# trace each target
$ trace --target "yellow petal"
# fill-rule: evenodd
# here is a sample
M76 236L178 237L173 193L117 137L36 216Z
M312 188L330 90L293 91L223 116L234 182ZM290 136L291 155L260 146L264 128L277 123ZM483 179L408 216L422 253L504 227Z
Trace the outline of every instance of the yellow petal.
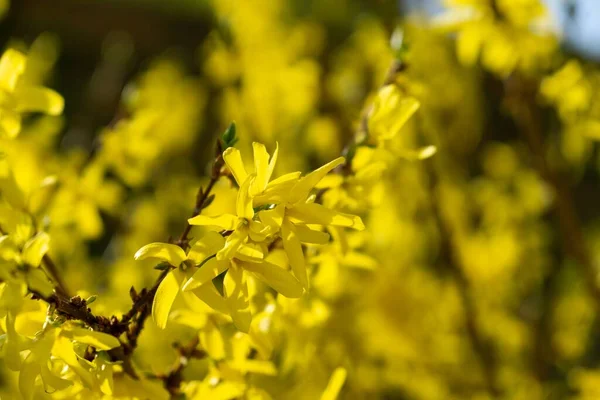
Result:
M63 97L53 90L41 87L21 87L23 88L18 88L15 94L16 98L16 110L19 112L39 112L51 115L59 115L63 112L64 106L64 101Z
M272 232L278 231L282 224L285 211L285 205L279 205L272 209L260 211L258 215L261 221L265 224L271 227Z
M300 241L296 235L293 226L287 221L285 221L282 226L282 230L281 232L284 249L287 253L290 265L294 274L301 284L303 288L308 289L308 276L305 263L305 260Z
M0 88L9 92L14 91L18 80L22 73L24 72L26 64L26 56L21 52L11 49L7 49L0 59Z
M264 258L264 252L260 245L251 243L247 243L249 244L244 244L239 247L236 253L235 258L241 260L251 262L261 262Z
M135 253L134 258L137 260L143 260L149 258L155 258L167 262L171 265L177 267L184 261L187 259L186 255L183 249L176 245L165 243L156 242L144 246Z
M22 255L23 262L32 267L38 267L41 263L42 258L49 251L49 246L50 238L48 234L44 232L40 232L30 240L26 242L23 248Z
M253 146L254 158L256 178L251 189L251 195L254 196L264 191L272 175L278 155L278 144L270 161L269 159L269 155L264 145L254 141Z
M301 172L297 171L296 172L288 173L281 176L275 179L268 184L268 187L275 187L283 184L292 182L292 183L299 179L300 175L301 177Z
M316 185L332 170L345 162L345 157L338 157L338 158L326 164L302 178L293 186L289 201L291 203L296 203L305 200Z
M82 328L73 328L68 330L68 336L74 340L92 346L98 350L109 350L120 346L119 340L115 337L111 335L104 333L90 330Z
M406 150L402 151L399 155L404 158L410 160L423 160L431 157L437 152L437 148L434 146L427 146L414 150Z
M217 258L212 258L203 265L199 267L189 280L185 283L182 289L184 291L190 291L195 289L205 284L210 282L220 274L225 271L229 268L229 261L219 261L215 259Z
M40 373L40 365L34 360L33 354L30 354L27 358L23 364L19 374L19 389L24 400L32 400L35 393L35 382L37 377Z
M330 236L328 233L316 230L311 229L305 225L295 225L296 233L299 239L302 243L321 244L325 244L329 242Z
M54 390L62 390L74 384L69 380L60 378L54 375L52 371L51 372L46 364L41 364L41 374L44 385L46 392L50 392Z
M331 225L335 226L348 227L358 230L364 230L364 225L360 217L331 210L322 205L314 203L307 203L303 204L299 204L294 207L287 210L287 216L292 219L296 220L305 224L317 224L327 226Z
M232 367L237 370L243 373L256 373L264 375L273 376L277 376L277 370L275 366L271 361L257 360L240 359L232 362Z
M225 243L225 239L218 232L210 231L199 240L194 243L188 253L187 258L195 262L195 264L199 264L209 257L215 254L224 247Z
M221 333L215 325L211 323L207 328L201 331L199 335L201 347L205 349L212 359L216 360L220 360L225 358L225 342Z
M348 252L342 260L342 264L345 266L369 270L372 270L376 268L377 264L376 260L369 256L365 254L356 252Z
M230 147L225 150L223 154L223 158L225 162L235 179L240 187L246 179L248 175L246 171L242 160L240 151L234 147Z
M249 191L252 183L256 178L254 174L253 174L248 176L239 189L236 201L236 212L238 217L248 219L246 220L250 220L254 217L254 212L252 202L252 198Z
M243 275L243 270L234 263L228 271L224 280L224 291L226 295L226 301L230 315L234 323L239 330L245 333L249 332L251 321L251 314L249 309L248 294L248 287Z
M209 282L193 290L192 293L214 310L222 313L227 314L228 310L225 298L223 298L214 286L212 282Z
M302 296L303 292L303 288L299 281L295 278L287 271L276 265L266 262L260 263L246 263L242 264L243 268L255 274L258 278L284 296L290 298L297 298Z
M6 342L3 344L6 349L4 356L4 361L7 367L11 370L16 371L20 370L22 364L20 356L21 347L19 334L15 331L15 317L12 312L8 312L6 319Z
M179 291L179 287L180 285L175 275L175 271L170 271L161 283L155 295L152 307L152 317L159 328L163 329L166 327L169 314L174 301Z
M253 142L253 150L256 178L253 183L252 188L252 196L261 192L265 189L268 182L268 177L269 155L267 151L265 146L261 143Z
M347 376L347 372L343 367L338 367L334 372L331 377L326 388L321 396L321 400L336 400L343 385L344 385Z
M344 176L337 174L334 174L330 175L326 175L315 187L315 188L320 189L331 188L335 188L339 187L343 184L344 180Z
M217 254L217 260L225 260L233 258L235 254L240 247L246 239L248 235L248 229L245 227L238 227L231 235L227 237L224 247Z
M21 118L19 114L15 112L5 109L0 111L0 125L8 138L12 138L16 137L19 133L21 129Z
M208 226L214 226L224 230L234 230L238 222L238 218L234 215L230 214L223 214L223 215L212 217L201 215L188 219L188 223L191 225Z

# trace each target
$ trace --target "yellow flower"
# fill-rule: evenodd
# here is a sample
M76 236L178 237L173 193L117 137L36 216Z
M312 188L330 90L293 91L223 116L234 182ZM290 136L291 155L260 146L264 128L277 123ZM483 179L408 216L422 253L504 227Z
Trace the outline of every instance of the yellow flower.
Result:
M299 179L297 175L289 174L272 183L272 187L268 188L263 195L255 197L255 206L279 204L272 210L274 218L267 224L275 229L281 229L281 237L294 274L300 281L305 289L308 289L308 276L302 247L302 243L320 244L328 243L329 235L319 230L312 229L309 225L349 227L360 230L365 229L360 217L332 210L322 205L314 203L314 197L310 194L317 184L331 171L345 162L344 157L340 157Z
M29 86L20 82L20 78L25 70L27 60L25 55L13 49L9 49L4 53L0 59L0 124L1 134L11 138L17 137L21 129L21 114L31 112L40 112L52 115L58 115L62 113L64 105L64 100L59 94L47 88L36 86Z
M217 254L217 260L232 258L236 252L249 237L256 242L264 241L267 236L274 232L269 231L269 227L254 219L253 197L264 192L269 187L268 183L272 175L279 151L277 147L270 160L264 144L253 143L255 171L249 175L245 169L239 150L230 147L224 151L223 158L239 187L236 203L236 215L226 214L214 217L199 215L188 220L191 225L214 226L226 231L232 231L226 240L225 245Z
M419 108L420 104L416 99L401 92L397 85L391 84L385 86L379 90L374 101L373 106L369 114L368 128L369 137L375 140L378 144L384 141L389 140L396 136L406 123Z
M225 245L225 239L218 232L208 232L204 237L193 244L187 255L179 246L166 243L152 243L141 248L134 257L138 260L153 258L167 262L176 268L169 272L160 285L154 299L152 314L159 327L165 327L172 306L179 292L191 292L215 310L230 315L237 327L246 333L250 327L251 317L249 309L248 290L244 272L247 271L286 297L300 297L303 291L301 285L289 272L278 266L262 260L264 251L254 244L240 246L235 254L235 258L219 260L216 255ZM212 281L226 271L223 287L223 296L217 290Z

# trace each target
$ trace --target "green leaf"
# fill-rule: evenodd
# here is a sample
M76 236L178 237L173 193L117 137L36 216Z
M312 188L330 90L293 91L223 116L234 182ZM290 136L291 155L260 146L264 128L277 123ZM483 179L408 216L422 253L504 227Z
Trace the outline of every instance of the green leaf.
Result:
M159 286L153 301L152 312L153 319L159 328L163 329L166 327L169 314L173 303L178 293L180 284L175 275L176 270L168 273Z
M186 255L183 249L176 245L165 243L156 242L144 246L136 252L134 258L137 260L141 260L149 258L156 258L167 262L173 266L177 267L178 266L187 259Z
M81 328L72 328L69 335L72 339L77 341L91 346L99 350L109 350L120 346L119 340L115 337L111 335L105 333L93 331L87 329Z

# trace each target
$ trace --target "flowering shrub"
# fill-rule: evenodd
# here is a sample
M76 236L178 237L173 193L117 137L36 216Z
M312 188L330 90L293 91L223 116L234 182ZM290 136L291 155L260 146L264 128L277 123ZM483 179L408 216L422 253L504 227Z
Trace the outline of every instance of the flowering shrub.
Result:
M443 13L425 21L413 16L389 32L389 9L371 4L363 16L354 0L318 7L312 1L208 1L215 25L198 48L199 74L192 74L182 61L166 54L152 59L124 83L111 120L92 133L88 144L70 109L69 94L61 97L52 78L60 68L58 40L46 32L28 46L14 41L0 56L0 312L0 397L13 399L334 399L338 398L493 399L597 398L600 379L597 349L600 296L596 225L594 207L581 206L580 190L597 174L595 140L599 138L598 66L563 51L541 0L449 0ZM107 78L125 64L127 38L115 48L107 44L93 79Z

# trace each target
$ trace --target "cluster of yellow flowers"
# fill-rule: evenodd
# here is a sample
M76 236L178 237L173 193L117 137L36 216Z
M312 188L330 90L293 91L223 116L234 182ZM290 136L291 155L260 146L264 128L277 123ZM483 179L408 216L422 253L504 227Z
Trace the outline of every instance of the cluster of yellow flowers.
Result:
M189 146L193 115L189 113L162 121L159 112L164 108L161 86L153 86L149 76L147 87L139 92L132 115L101 135L101 147L93 158L84 162L76 152L61 161L41 149L31 156L41 156L31 168L39 187L30 188L33 173L23 175L23 165L11 163L15 156L2 158L0 257L2 261L0 301L4 317L2 349L6 367L18 373L18 386L22 398L33 399L45 393L55 399L102 395L160 399L171 393L185 393L195 398L206 396L225 398L269 398L266 392L249 384L245 376L249 373L272 375L277 371L270 359L275 348L270 327L276 310L282 319L295 318L304 312L314 326L315 307L326 307L316 296L310 309L283 300L299 298L313 290L309 278L315 271L310 265L323 265L316 277L316 288L326 289L337 277L333 266L337 264L372 269L377 262L356 250L360 243L344 232L344 228L365 229L361 218L338 210L349 208L364 213L367 209L362 200L389 164L369 163L385 153L388 160L394 158L385 144L394 138L419 106L416 100L399 92L392 82L380 89L369 115L369 140L362 138L353 144L349 163L341 156L308 174L293 172L273 178L280 147L270 155L263 144L253 142L254 168L248 172L239 150L233 146L238 140L234 123L219 140L219 151L213 161L211 182L198 194L199 203L179 243L150 243L136 251L135 260L156 260L162 272L152 289L132 294L133 306L129 312L108 318L93 313L110 310L106 302L98 298L99 307L88 308L97 298L67 297L68 288L51 256L82 262L83 271L88 271L85 251L71 249L99 236L104 231L99 209L112 210L124 199L121 184L106 176L111 168L126 185L137 187L155 167L158 157L177 149L162 139L149 119L168 127ZM145 319L150 312L158 327L164 329L169 319L198 332L187 358L204 352L217 363L201 379L174 386L166 379L163 387L152 380L141 379L128 354L134 350ZM20 148L41 146L40 139L25 137L22 142L13 140L20 131L21 114L36 111L54 115L62 113L63 98L49 89L25 86L19 79L25 68L26 56L15 50L7 50L0 61L0 75L7 99L2 121L5 148L14 153ZM338 367L322 395L322 399L335 399L345 379L346 370ZM173 78L175 71L165 64L152 72ZM204 227L204 232L198 240L186 238L194 226ZM224 333L229 320L245 335ZM73 165L56 175L43 175L64 163ZM176 91L174 99L188 104L189 98ZM171 312L179 297L188 305ZM420 159L433 153L430 147L416 155ZM213 201L224 211L211 210ZM71 248L64 243L70 234ZM51 162L42 166L43 157Z
M17 42L0 57L0 91L5 94L0 121L0 397L22 399L307 399L405 397L427 400L489 399L596 398L599 372L594 363L600 284L595 281L600 236L594 221L580 221L562 176L589 180L598 127L597 70L592 63L564 59L541 0L448 0L446 13L429 24L415 16L390 36L384 5L353 0L294 1L272 0L243 1L208 1L216 25L198 50L200 76L190 73L174 59L159 57L125 87L114 120L94 133L93 148L76 147L61 139L63 97L46 87L59 52L54 37L42 34L29 48ZM217 138L211 131L229 125Z
M507 76L516 69L534 72L547 67L556 49L557 41L545 7L539 0L447 0L448 11L442 15L435 21L442 29L457 32L457 55L460 61L467 65L473 65L480 59L487 69L503 77Z

